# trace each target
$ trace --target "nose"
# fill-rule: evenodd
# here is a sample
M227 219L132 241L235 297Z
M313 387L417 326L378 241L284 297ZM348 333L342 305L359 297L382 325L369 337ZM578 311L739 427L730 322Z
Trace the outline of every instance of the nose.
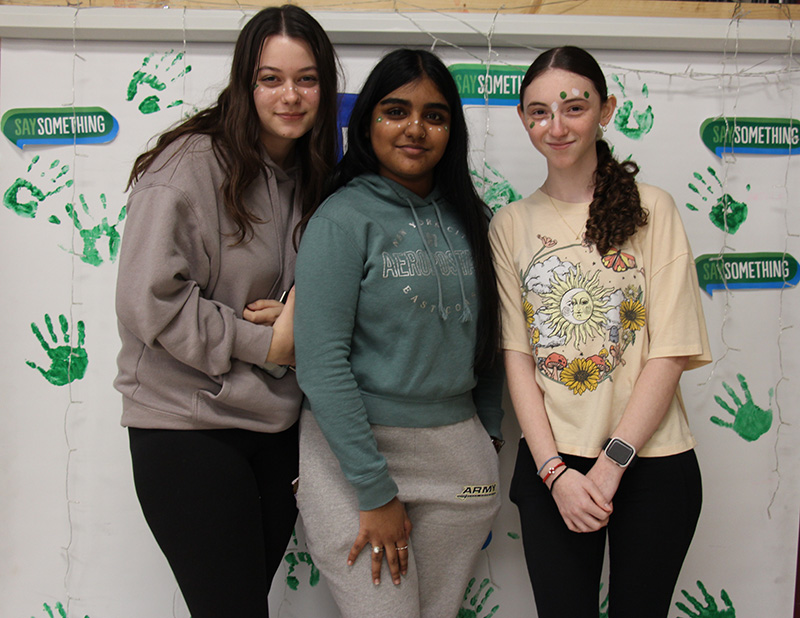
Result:
M426 132L422 118L409 116L405 130L405 133L410 137L417 139L424 139L426 136Z
M550 126L550 133L556 136L560 136L566 134L566 129L565 125L561 116L558 112L554 112L551 119Z
M290 103L296 102L299 98L299 94L298 89L296 84L289 82L284 89L282 93L282 98L285 102Z

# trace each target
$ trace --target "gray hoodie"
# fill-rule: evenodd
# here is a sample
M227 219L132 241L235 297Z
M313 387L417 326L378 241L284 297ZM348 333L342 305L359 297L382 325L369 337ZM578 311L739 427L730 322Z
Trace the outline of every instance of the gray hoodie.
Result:
M119 332L122 343L114 386L123 394L122 425L143 428L188 429L239 428L262 432L279 432L291 426L298 417L302 396L292 371L277 380L259 366L265 362L272 338L272 327L250 323L241 317L245 306L256 299L277 298L292 285L296 255L290 238L301 213L295 173L288 175L264 155L264 174L254 181L244 196L247 208L264 222L254 225L254 235L246 242L237 244L236 227L225 210L221 194L225 174L211 147L210 137L197 135L175 141L150 167L131 191L119 265L116 299Z

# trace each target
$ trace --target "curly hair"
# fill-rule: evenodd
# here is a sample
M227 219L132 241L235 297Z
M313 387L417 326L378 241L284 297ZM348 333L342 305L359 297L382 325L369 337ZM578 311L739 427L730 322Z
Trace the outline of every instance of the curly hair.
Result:
M337 57L328 36L317 21L301 7L290 5L261 9L242 29L235 46L229 82L220 94L216 103L159 136L155 146L137 157L130 175L126 189L139 179L170 144L182 137L194 134L210 135L215 154L228 173L221 189L226 210L237 226L238 243L244 242L252 232L252 226L262 221L246 209L241 198L249 186L262 172L263 167L259 134L259 120L252 94L258 62L264 42L269 36L282 35L301 40L309 45L317 64L320 98L316 121L308 133L297 140L296 152L301 176L299 186L303 186L303 213L309 212L321 201L324 185L336 160L337 140Z
M620 162L614 158L607 142L601 138L596 141L597 165L594 175L594 186L593 199L590 205L585 238L595 244L602 255L613 248L618 248L640 228L647 223L648 213L642 206L635 178L639 171L638 165L630 160ZM608 100L607 84L601 68L591 54L576 46L563 46L543 52L531 65L525 75L520 88L520 103L524 106L524 92L528 85L537 77L551 68L565 70L589 79L600 96L601 104Z

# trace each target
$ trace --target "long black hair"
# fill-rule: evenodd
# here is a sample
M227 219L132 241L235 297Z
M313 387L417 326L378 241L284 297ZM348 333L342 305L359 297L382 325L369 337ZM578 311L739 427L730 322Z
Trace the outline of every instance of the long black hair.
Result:
M239 242L244 241L252 230L252 225L260 221L256 215L247 210L241 198L244 192L262 171L259 136L260 124L253 97L253 87L264 42L269 36L282 35L303 41L309 46L317 64L320 98L316 121L310 131L296 141L296 157L300 165L303 191L303 212L309 212L321 201L325 183L335 162L337 145L337 83L338 75L336 54L327 35L318 22L302 8L292 5L265 8L251 18L241 31L235 46L229 82L215 104L161 135L153 148L142 154L136 159L128 181L129 188L171 143L184 136L194 134L210 135L216 155L224 165L227 175L221 190L226 210L237 225Z
M594 174L594 191L586 227L586 239L595 243L600 253L605 253L613 247L618 248L642 226L647 223L648 213L642 206L635 178L639 171L638 165L630 160L619 162L613 156L607 141L598 138L596 146L598 164ZM524 107L524 94L527 87L534 79L551 68L564 70L585 77L591 81L600 96L601 104L608 100L607 84L601 68L593 56L581 48L570 46L564 46L544 51L529 67L523 79L520 90L520 104Z
M455 210L465 232L473 254L480 305L477 323L477 341L475 359L475 370L487 369L494 363L499 341L499 300L488 235L489 210L479 197L471 180L468 164L468 132L461 101L456 84L447 68L437 56L428 51L403 48L389 53L380 60L368 77L354 105L348 128L347 152L335 168L328 189L328 195L361 174L379 172L379 163L371 144L370 135L372 113L376 105L391 92L407 84L428 78L433 82L445 99L450 109L449 136L446 150L435 169L435 181Z

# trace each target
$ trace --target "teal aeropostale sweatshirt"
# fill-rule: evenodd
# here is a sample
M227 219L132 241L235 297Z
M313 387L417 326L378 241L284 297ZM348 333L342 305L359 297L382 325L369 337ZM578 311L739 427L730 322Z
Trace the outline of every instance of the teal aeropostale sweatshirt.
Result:
M434 427L457 423L478 414L489 435L500 437L502 372L476 377L473 367L479 306L471 248L454 209L436 189L424 199L380 175L362 175L327 199L311 219L304 234L297 259L295 333L298 379L317 421L341 465L343 472L356 491L362 511L377 508L392 499L398 492L373 437L370 424L404 427Z

